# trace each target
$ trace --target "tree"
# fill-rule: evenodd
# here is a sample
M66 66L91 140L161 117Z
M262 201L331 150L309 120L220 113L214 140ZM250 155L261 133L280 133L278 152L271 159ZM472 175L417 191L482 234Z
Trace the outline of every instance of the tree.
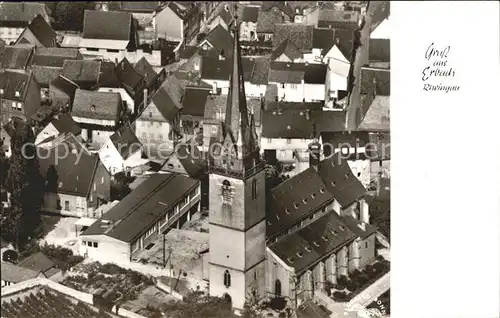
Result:
M35 137L32 128L21 120L13 120L14 129L14 133L11 140L12 156L6 180L6 188L11 194L11 208L4 210L2 217L2 235L6 240L11 241L16 248L20 247L32 237L33 237L40 223L40 216L39 211L43 197L43 180L40 174L38 161L36 157L36 149L34 145Z
M84 13L85 10L93 10L95 5L94 3L90 2L58 2L54 10L52 16L54 19L53 27L55 30L76 31L83 31L83 27Z
M207 296L203 296L203 292L197 291L187 295L184 301L177 301L161 305L160 311L167 313L167 317L186 318L190 318L194 317L201 318L208 318L219 317L236 318L232 310L230 302L226 298ZM153 315L150 317L157 317L158 311Z
M111 201L117 200L121 200L122 199L131 192L129 185L132 181L133 183L134 178L130 177L128 177L125 173L121 172L120 172L116 174L115 174L111 182Z

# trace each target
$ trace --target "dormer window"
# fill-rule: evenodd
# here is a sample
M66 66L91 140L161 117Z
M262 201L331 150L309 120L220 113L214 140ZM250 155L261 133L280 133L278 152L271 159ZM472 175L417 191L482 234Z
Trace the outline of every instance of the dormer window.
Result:
M324 188L320 188L319 190L322 195L325 191Z
M311 198L314 199L315 199L316 195L313 193L312 195L311 193Z
M96 106L95 105L91 105L91 107L90 107L92 112L95 112L96 110Z
M313 242L313 245L317 247L321 246L316 242Z
M331 230L330 233L335 236L339 235L338 234L337 231L333 230Z
M327 240L328 242L328 238L325 236L320 237L322 238L322 240L326 242Z
M348 179L349 177L349 176L346 172L344 175L345 179Z
M304 204L307 204L307 198L304 198L303 201Z
M308 246L306 246L305 249L307 252L311 252L313 250Z
M287 259L289 263L293 263L294 262L294 258L292 257L291 257L287 258Z
M345 227L342 225L339 226L339 227L341 231L345 231Z
M331 184L334 188L336 185L337 184L333 181L331 181Z
M303 253L301 252L297 252L296 255L300 258L304 257L303 256Z
M290 210L287 208L286 210L285 208L285 212L288 216L290 214Z
M296 203L294 203L295 210L296 209L300 208L298 207L300 206Z

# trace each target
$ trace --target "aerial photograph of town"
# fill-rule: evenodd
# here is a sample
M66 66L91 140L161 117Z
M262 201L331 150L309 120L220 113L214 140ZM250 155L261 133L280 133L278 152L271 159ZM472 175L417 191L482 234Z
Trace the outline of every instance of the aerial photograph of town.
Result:
M390 317L390 72L389 1L186 1L0 2L0 96L1 128L0 170L1 210L1 318L127 317L132 318L263 318Z

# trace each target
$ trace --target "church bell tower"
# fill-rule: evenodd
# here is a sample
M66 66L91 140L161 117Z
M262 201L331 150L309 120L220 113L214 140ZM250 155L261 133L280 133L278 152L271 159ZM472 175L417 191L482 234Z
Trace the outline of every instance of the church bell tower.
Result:
M265 163L261 158L253 119L247 107L239 42L238 25L235 20L233 25L234 41L232 60L232 72L227 100L225 120L222 124L222 135L210 144L209 157L209 198L210 202L209 223L209 293L213 296L230 297L234 309L243 310L245 303L265 298L265 259L266 255L265 232L266 228L265 215Z

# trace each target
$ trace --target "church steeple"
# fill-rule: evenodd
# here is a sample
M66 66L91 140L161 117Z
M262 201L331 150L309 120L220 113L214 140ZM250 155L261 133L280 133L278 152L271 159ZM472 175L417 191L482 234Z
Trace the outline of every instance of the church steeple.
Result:
M217 167L226 169L237 172L244 172L258 164L260 161L259 148L257 144L254 121L250 119L250 115L247 106L244 82L240 43L239 42L239 25L237 17L235 16L232 24L233 40L232 71L229 80L229 90L227 98L225 122L223 124L223 138L222 142L221 153L215 155L219 158L214 160L213 164Z

